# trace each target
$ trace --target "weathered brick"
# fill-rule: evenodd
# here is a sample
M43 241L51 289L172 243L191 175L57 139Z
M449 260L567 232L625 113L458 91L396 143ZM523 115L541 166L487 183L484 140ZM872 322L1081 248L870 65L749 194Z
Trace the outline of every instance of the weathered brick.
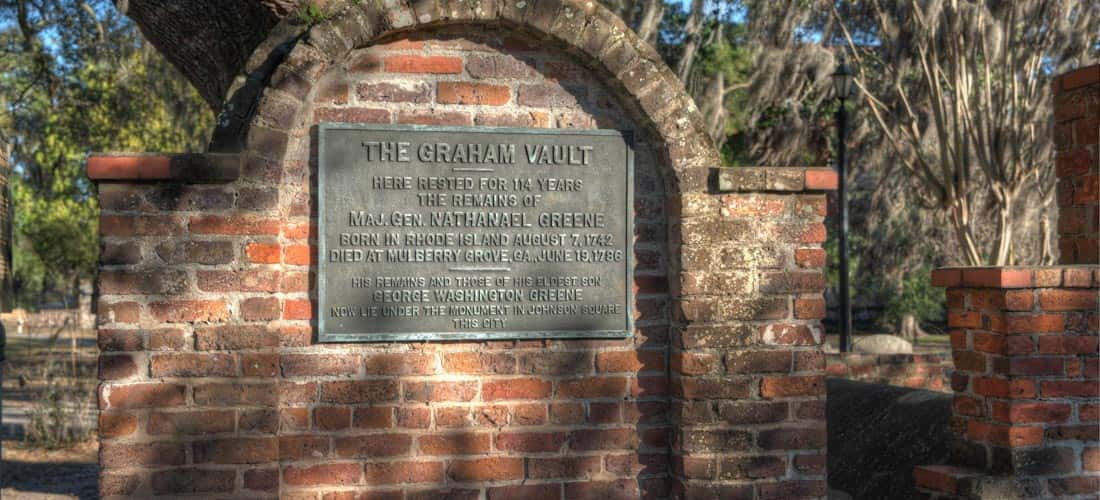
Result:
M218 376L227 377L236 375L236 364L233 356L225 354L207 354L176 353L172 354L161 354L153 356L150 363L150 375L154 377L201 377Z
M490 449L490 435L486 433L464 432L465 433L423 435L418 438L420 454L431 455L477 455L489 453Z
M382 60L385 72L398 73L456 74L462 72L463 60L456 57L440 56L402 55L400 56L386 56Z
M622 377L610 377L604 376L562 381L558 382L555 397L559 399L566 398L589 398L612 397L621 397L626 393L627 385L627 379Z
M228 216L218 215L192 216L189 221L189 230L194 234L237 235L278 235L280 223L277 219L268 219L245 215L232 215Z
M332 403L365 403L381 401L391 401L396 399L398 394L398 383L391 380L356 380L354 381L346 381L324 382L321 387L321 401Z
M455 460L450 462L447 468L447 476L456 481L485 481L522 479L524 475L524 466L522 458L495 457L470 460Z
M478 105L499 106L507 104L510 98L510 90L509 86L480 83L456 82L438 82L437 87L436 102L442 104Z
M446 381L420 381L416 382L404 382L404 397L406 401L432 402L449 401L471 401L476 397L478 385L476 381L451 382Z
M265 437L261 438L230 438L193 442L193 457L194 463L244 464L251 464L271 462L278 459L278 440L273 437Z
M502 432L495 437L495 446L498 450L530 453L553 452L560 450L567 437L564 432Z
M281 313L281 309L279 299L273 297L269 298L257 297L241 300L239 308L241 319L245 321L270 321L277 320Z
M182 465L186 459L186 454L183 443L146 443L132 444L109 442L101 443L99 453L101 466L109 468L117 468L137 466L174 465Z
M510 353L488 352L458 352L443 354L443 367L446 372L468 374L503 374L514 373L516 369L516 360L514 355Z
M358 463L324 463L310 466L288 466L283 469L283 479L286 484L292 486L309 486L330 485L345 486L359 483L363 475L363 467Z
M775 398L805 396L817 396L824 395L825 385L824 376L792 376L790 377L764 377L761 382L761 396L765 398Z
M486 380L482 385L482 399L487 401L517 399L541 399L550 396L552 385L549 381L536 378L520 378L514 379Z
M279 486L279 471L275 468L269 469L252 469L244 471L243 476L243 485L245 489L249 490L271 492L277 490Z
M214 271L196 271L197 285L200 290L210 292L264 292L273 293L279 291L281 275L278 271L265 270L232 271L224 270Z
M442 462L422 461L383 462L373 461L367 463L365 467L365 478L368 484L432 483L438 483L444 481L444 470Z
M151 481L153 492L159 495L166 494L211 493L229 493L233 491L236 476L236 472L231 470L216 470L196 468L189 468L185 469L169 469L152 473Z
M1039 301L1041 309L1045 311L1096 311L1100 298L1095 290L1044 289L1039 291Z
M334 439L334 449L337 457L346 458L361 458L394 457L407 455L411 449L412 437L406 434L375 434L364 436L352 436L338 437Z
M123 413L115 413L101 412L98 419L98 430L100 438L115 438L130 435L137 431L138 423L135 415Z
M285 299L283 306L283 319L290 320L308 320L312 318L313 314L313 306L311 300L291 299Z
M728 353L725 358L726 372L733 373L790 372L792 367L792 357L791 352L784 350L770 350L766 351L737 351Z
M359 355L329 354L283 354L280 359L281 368L284 377L340 376L354 375L359 372L361 361Z
M402 124L443 125L468 126L472 124L471 114L464 112L454 111L432 110L421 111L417 110L400 111L396 118L397 123Z
M466 69L470 76L477 79L524 79L532 77L537 74L533 63L507 54L490 54L484 55L479 54L466 56Z
M203 350L225 350L258 349L275 347L279 345L279 332L263 326L254 325L250 326L244 325L223 325L225 326L201 327L195 329L195 335L196 349Z
M431 96L431 87L425 82L408 82L396 81L394 82L365 82L357 85L356 92L360 101L375 102L392 102L425 103L430 102Z
M137 366L132 355L126 354L100 354L98 361L98 375L101 380L116 380L130 377L137 374Z
M597 372L630 372L665 371L664 351L641 351L633 350L631 351L609 351L597 353L596 358Z
M240 405L257 406L274 406L278 400L279 395L274 389L274 384L268 383L245 384L227 383L212 383L214 384L195 385L194 390L194 400L197 405L208 406L218 406L223 407Z
M164 262L168 264L191 264L215 265L228 264L234 260L234 252L232 243L228 241L168 241L158 244L155 248L156 255Z
M187 323L222 321L228 318L228 310L225 302L221 300L177 300L175 301L158 301L150 304L150 313L157 320L170 323L182 322Z
M146 432L153 435L196 435L232 432L235 428L235 412L231 410L211 410L209 411L156 412L150 413L146 427Z
M823 425L819 427L786 427L764 430L760 432L757 438L757 445L766 450L787 449L820 449L825 445L827 436Z
M168 407L184 405L186 387L181 385L162 383L145 383L119 386L109 386L102 390L107 393L100 399L101 410L107 407L120 409L133 408Z
M435 356L430 354L404 353L391 353L387 354L375 354L364 357L365 373L376 375L427 375L435 372Z

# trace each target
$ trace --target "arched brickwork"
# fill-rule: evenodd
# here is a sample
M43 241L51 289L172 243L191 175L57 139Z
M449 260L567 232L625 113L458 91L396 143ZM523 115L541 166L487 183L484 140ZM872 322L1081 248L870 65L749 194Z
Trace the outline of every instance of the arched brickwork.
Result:
M238 154L241 170L235 180L212 186L179 185L170 161L161 156L156 170L100 175L103 219L101 366L109 368L100 392L103 497L186 493L293 498L763 498L824 495L824 359L820 351L824 196L836 178L824 170L750 168L718 175L718 158L691 99L653 50L596 2L392 2L356 2L315 27L284 23L258 48L232 90L211 146L221 161ZM635 336L627 339L361 344L318 344L315 337L316 123L428 123L448 125L626 129L635 131ZM111 184L133 179L160 179L160 184Z
M614 128L636 130L635 281L638 336L620 341L566 341L431 344L351 345L323 348L329 360L372 359L388 356L442 363L441 372L427 366L389 373L398 382L401 400L393 411L423 414L429 421L384 429L324 429L318 412L343 411L325 400L324 385L344 383L340 374L323 370L296 372L298 360L315 360L319 349L311 343L285 344L280 351L284 387L321 383L317 397L297 396L280 400L281 413L312 411L310 426L282 428L281 440L332 439L333 453L322 457L292 456L282 462L282 493L332 490L333 484L317 476L337 467L369 461L370 454L340 455L351 439L383 443L411 438L408 452L374 459L354 488L400 487L416 494L481 486L494 496L603 494L662 497L670 494L668 338L671 316L669 294L670 259L667 242L666 200L676 203L680 189L704 193L707 168L715 165L717 154L701 131L693 103L655 53L602 8L585 14L569 4L532 4L529 10L502 7L497 16L478 19L472 11L442 11L442 5L425 1L412 8L392 8L381 14L355 8L338 19L310 28L273 72L250 124L244 149L250 153L286 151L269 159L282 163L281 201L287 217L304 216L315 198L300 166L315 174L315 124L323 122L404 123L572 128ZM392 469L417 468L427 475L400 485ZM485 413L504 413L495 430L485 431ZM373 28L381 24L398 25L409 17L420 21L401 30ZM312 83L307 93L294 95L295 78ZM478 351L477 369L455 366ZM475 374L480 378L480 394L465 394ZM576 21L571 26L546 24L553 19ZM367 397L350 403L378 406ZM488 356L492 372L482 374ZM283 136L287 146L272 145ZM487 26L492 35L477 34ZM439 467L445 477L433 477Z
M261 44L246 67L247 76L231 89L230 108L239 97L248 102L254 93L241 90L246 79L270 78L272 87L297 85L280 77L288 73L307 78L328 64L344 60L352 50L369 46L381 39L401 33L464 24L479 29L519 29L532 35L535 40L544 39L558 43L591 69L599 72L607 85L663 143L671 170L676 174L669 179L678 192L704 191L709 169L720 164L719 156L708 136L694 102L684 91L682 85L649 44L639 38L616 16L596 2L553 1L465 1L447 2L443 0L404 2L386 0L380 5L375 2L355 2L332 19L304 29L290 21L276 29L267 42ZM280 68L270 73L272 61L279 61L281 48L291 50ZM237 110L236 118L247 118L249 114ZM257 138L248 138L245 143L252 146ZM225 123L222 128L241 125Z

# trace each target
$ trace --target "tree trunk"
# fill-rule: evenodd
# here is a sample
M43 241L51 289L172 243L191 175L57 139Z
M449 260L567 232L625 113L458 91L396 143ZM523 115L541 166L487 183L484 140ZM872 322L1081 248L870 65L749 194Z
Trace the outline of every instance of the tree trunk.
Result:
M238 74L257 45L265 39L268 33L280 19L294 12L301 0L180 0L167 2L159 0L115 0L116 7L135 22L146 39L187 78L213 110L220 111L231 83Z
M9 159L11 150L10 146L0 141L0 312L7 312L11 310L13 300L12 293L12 217L9 181L12 171ZM2 326L0 326L0 346L3 342Z
M635 30L640 38L655 46L659 26L665 11L665 3L661 0L646 0L639 22Z
M910 314L906 314L901 318L898 330L898 336L907 340L914 341L920 337L928 334L922 330L915 316Z
M693 0L691 13L684 27L685 37L680 59L677 65L677 75L682 82L687 82L694 60L695 55L699 45L699 40L703 25L703 12L704 4L703 0Z

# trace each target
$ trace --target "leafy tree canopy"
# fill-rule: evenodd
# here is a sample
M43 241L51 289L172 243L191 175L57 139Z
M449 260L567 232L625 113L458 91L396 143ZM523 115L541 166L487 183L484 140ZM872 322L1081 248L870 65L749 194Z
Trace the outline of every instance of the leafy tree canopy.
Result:
M20 0L0 2L0 102L7 112L0 116L0 138L13 168L11 183L13 208L14 272L17 304L28 308L63 298L74 289L78 281L93 275L98 253L98 206L93 186L82 170L87 153L105 151L200 151L214 119L187 82L144 41L134 26L105 0Z

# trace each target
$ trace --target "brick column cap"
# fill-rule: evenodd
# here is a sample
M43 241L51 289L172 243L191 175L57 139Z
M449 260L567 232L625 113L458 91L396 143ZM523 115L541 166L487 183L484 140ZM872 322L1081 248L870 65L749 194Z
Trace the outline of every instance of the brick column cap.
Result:
M195 183L226 182L236 180L240 174L241 155L235 154L207 153L94 153L87 157L86 166L89 179L96 182L129 181L174 181Z
M1052 83L1054 92L1067 91L1093 84L1100 83L1100 64L1094 64L1089 66L1076 69L1055 77Z
M944 267L933 270L931 278L933 286L942 287L1004 288L1026 288L1043 287L1076 286L1088 287L1100 284L1100 265L1061 265L1059 266L993 266L971 267Z
M712 169L712 177L716 178L717 192L786 192L829 191L836 190L838 186L837 172L830 167L772 166L745 166L743 167L721 167Z

